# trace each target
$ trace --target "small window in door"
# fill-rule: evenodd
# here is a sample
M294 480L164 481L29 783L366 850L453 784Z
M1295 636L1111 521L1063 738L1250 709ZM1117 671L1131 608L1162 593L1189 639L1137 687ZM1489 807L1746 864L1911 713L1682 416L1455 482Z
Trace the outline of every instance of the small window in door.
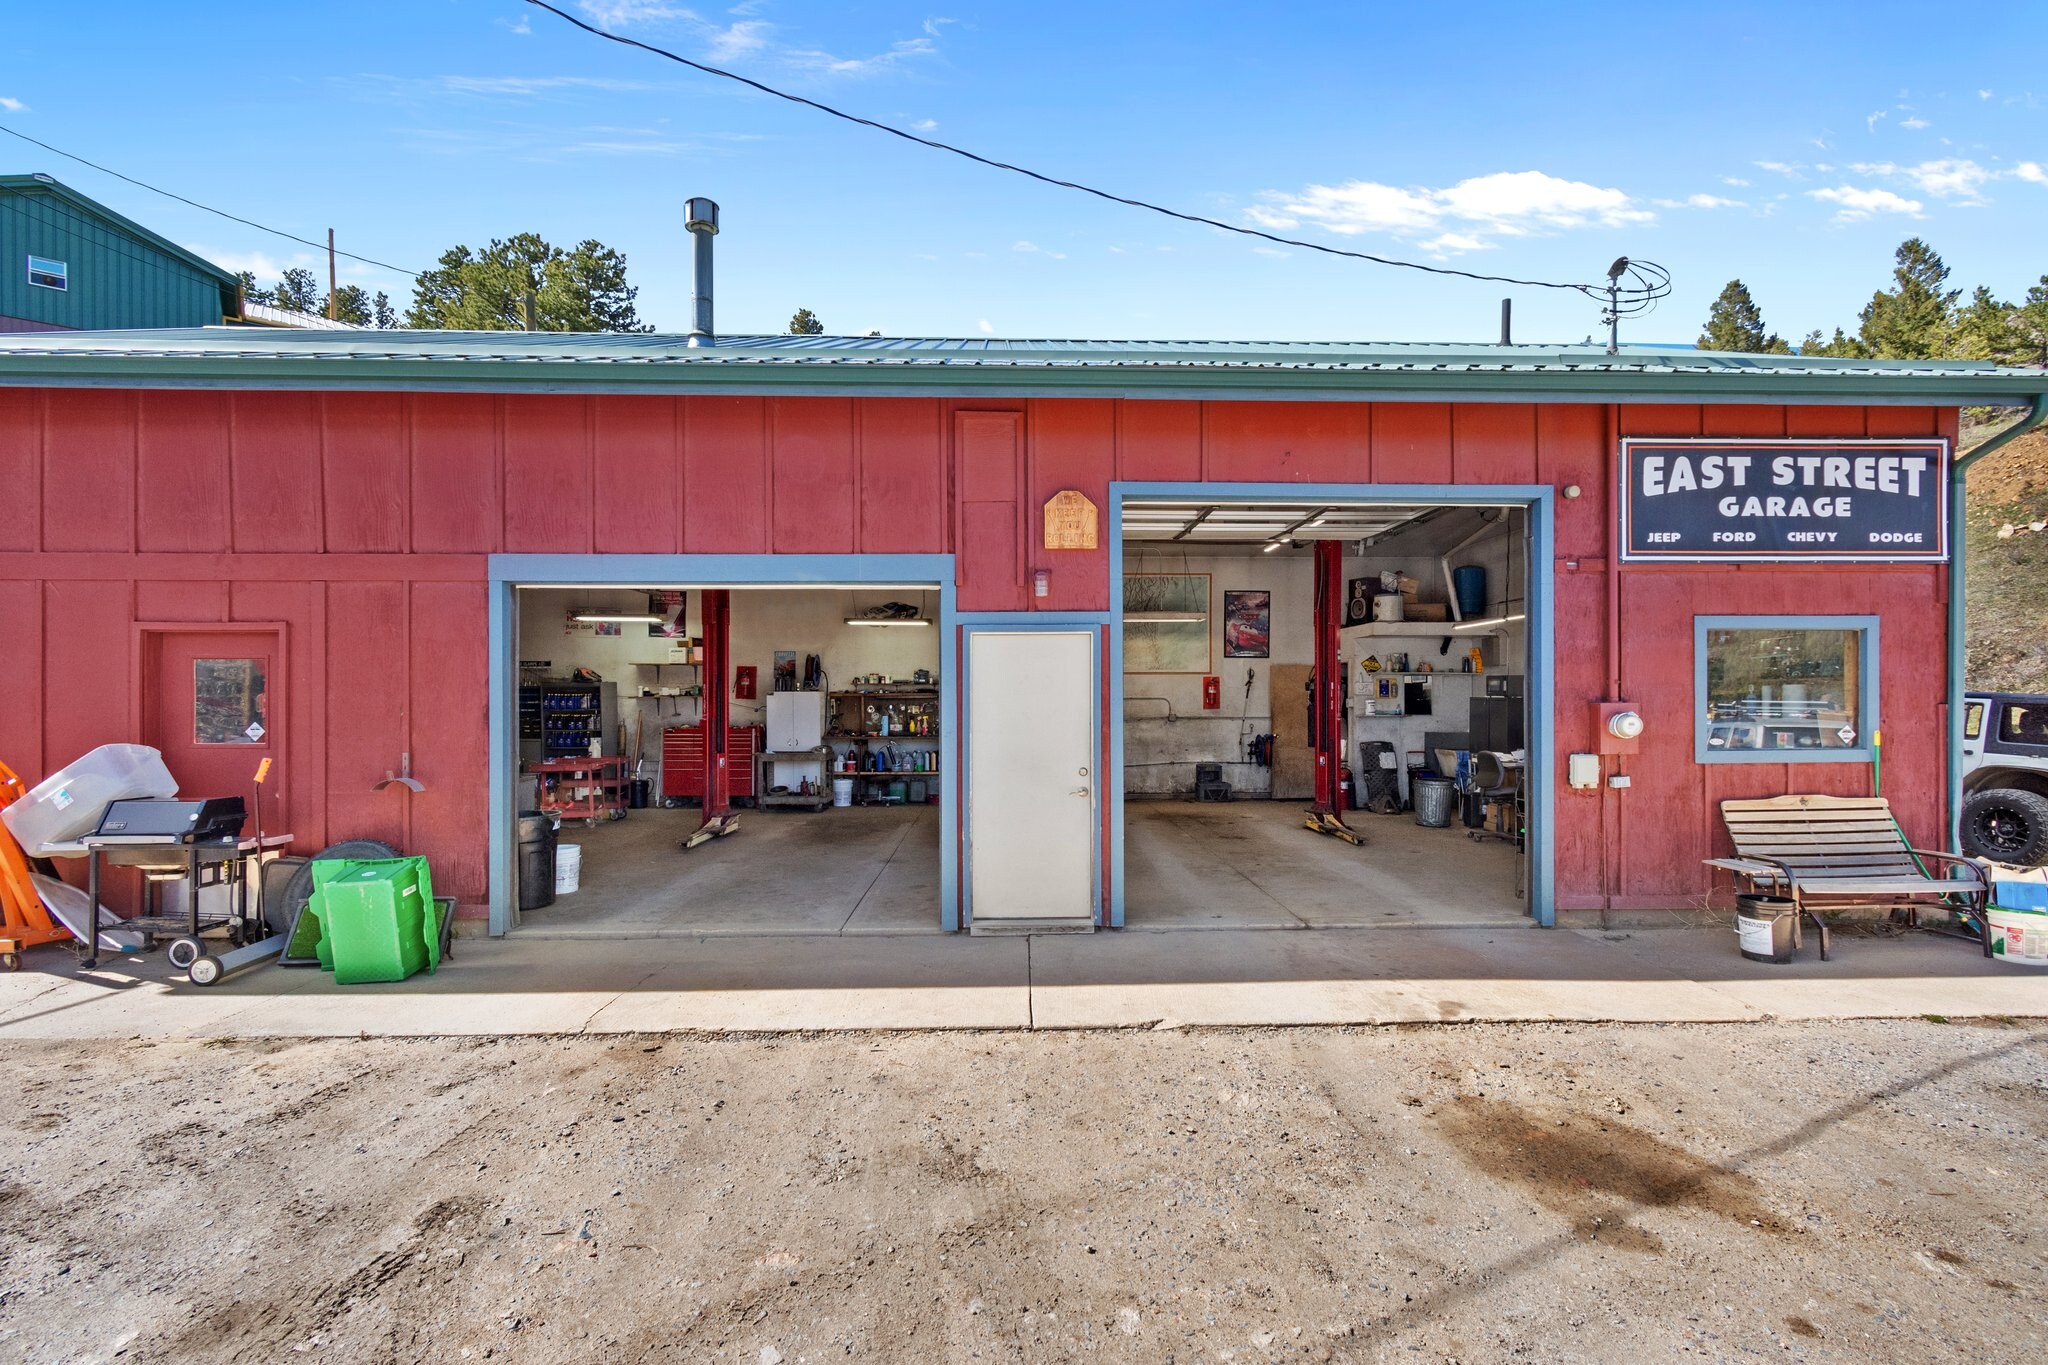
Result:
M2012 702L2005 705L2000 725L1999 738L2005 743L2032 745L2048 745L2048 705Z
M198 659L194 661L194 743L225 745L249 745L262 743L268 729L264 661L247 659Z
M1981 738L1985 713L1985 704L1980 702L1967 704L1965 713L1964 738L1973 741Z

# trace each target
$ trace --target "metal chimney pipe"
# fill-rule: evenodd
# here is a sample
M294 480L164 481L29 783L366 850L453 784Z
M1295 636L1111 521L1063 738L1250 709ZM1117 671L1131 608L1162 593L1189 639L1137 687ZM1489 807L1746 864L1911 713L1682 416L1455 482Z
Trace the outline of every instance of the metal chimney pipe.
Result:
M685 228L694 238L694 265L691 319L688 344L693 347L707 347L716 345L713 318L713 239L719 230L717 204L709 198L694 197L687 200Z
M1503 298L1501 302L1500 315L1500 345L1505 346L1511 345L1511 320L1512 302L1511 298Z

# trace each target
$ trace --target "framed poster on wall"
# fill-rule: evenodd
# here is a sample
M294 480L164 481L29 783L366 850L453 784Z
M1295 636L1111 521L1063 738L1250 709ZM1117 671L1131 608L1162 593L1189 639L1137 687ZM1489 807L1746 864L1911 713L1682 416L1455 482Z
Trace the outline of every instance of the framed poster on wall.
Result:
M1126 574L1123 589L1124 651L1126 673L1208 673L1211 663L1209 615L1211 576L1207 574Z
M1225 658L1264 659L1270 657L1271 639L1271 595L1269 590L1226 590L1224 597L1223 653Z

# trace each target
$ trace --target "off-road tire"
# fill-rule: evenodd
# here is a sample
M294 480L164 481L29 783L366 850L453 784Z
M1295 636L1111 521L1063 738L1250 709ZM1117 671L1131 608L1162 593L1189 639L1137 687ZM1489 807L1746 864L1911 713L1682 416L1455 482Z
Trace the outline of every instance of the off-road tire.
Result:
M2003 863L2027 867L2048 863L2048 797L2018 788L1990 788L1973 793L1963 802L1961 840L1964 852Z

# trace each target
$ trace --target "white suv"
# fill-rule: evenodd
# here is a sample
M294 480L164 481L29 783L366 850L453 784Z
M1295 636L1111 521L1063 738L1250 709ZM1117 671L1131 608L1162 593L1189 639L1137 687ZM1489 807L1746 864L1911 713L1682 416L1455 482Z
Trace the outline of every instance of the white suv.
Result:
M2030 867L2048 863L2048 695L1969 693L1965 699L1964 732L1964 796L1960 839L1964 852L2004 863Z

